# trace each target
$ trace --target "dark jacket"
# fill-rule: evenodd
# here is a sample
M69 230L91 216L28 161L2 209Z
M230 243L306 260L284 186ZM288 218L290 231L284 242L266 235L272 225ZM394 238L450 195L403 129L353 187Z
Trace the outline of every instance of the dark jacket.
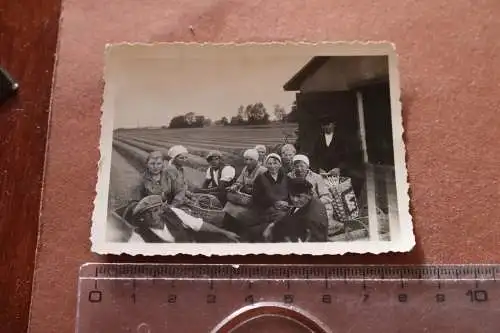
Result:
M280 169L276 182L272 177L268 170L256 177L254 184L253 191L253 203L256 208L264 210L274 205L275 202L280 201L288 201L288 185L289 177Z
M150 175L147 171L143 174L143 178L138 190L138 197L134 198L135 200L139 200L147 196L152 195L161 195L164 200L170 203L172 200L176 190L175 186L174 181L168 173L164 170L158 180L153 179L152 175Z
M328 171L334 168L346 169L349 164L347 150L348 148L346 142L340 138L340 136L334 134L333 139L329 146L326 145L325 137L323 132L317 139L313 149L311 161L311 168L314 172L318 172L321 169Z
M287 238L293 242L297 242L298 240L312 242L327 242L328 224L328 220L326 210L324 205L318 198L312 198L308 204L297 211L286 216L275 224L272 233L272 242L283 242L287 241Z

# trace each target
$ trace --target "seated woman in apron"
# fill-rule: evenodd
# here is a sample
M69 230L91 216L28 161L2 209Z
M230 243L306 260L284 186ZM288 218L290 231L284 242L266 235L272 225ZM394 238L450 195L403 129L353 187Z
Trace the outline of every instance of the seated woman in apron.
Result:
M314 196L314 192L312 184L303 178L290 179L289 186L289 194L291 203L293 207L284 218L270 225L265 232L266 236L268 235L272 242L327 242L328 222L325 208L322 202Z
M325 205L326 209L331 211L331 204L333 199L331 193L328 188L322 176L310 170L310 164L309 159L307 156L300 154L293 156L293 171L287 175L291 178L299 178L307 180L313 187L313 195L321 201Z
M186 148L180 145L176 145L169 149L168 154L170 160L168 164L165 169L165 172L171 180L172 184L171 191L167 193L166 201L173 207L178 207L184 204L187 192L187 182L185 176L184 167L187 163L188 159L188 152Z
M234 183L236 171L234 167L225 164L222 160L222 153L218 151L211 151L207 156L207 161L210 165L206 172L205 180L201 189L196 190L197 193L207 193L215 195L224 206L227 201L226 196L226 188L230 186Z
M255 149L248 149L243 154L245 165L240 175L237 179L234 184L227 188L228 191L239 191L243 193L251 195L253 192L253 187L256 177L268 170L266 168L259 164L259 152ZM223 223L223 227L240 235L243 241L245 233L245 223L247 219L249 207L243 206L239 204L228 201L224 208L226 214Z
M252 242L260 242L265 241L263 234L268 225L280 219L287 214L289 208L288 195L288 184L289 178L283 171L281 163L281 158L278 154L272 153L266 156L265 163L267 171L256 177L254 184L252 198L252 205L253 221L249 226L248 238Z
M129 216L123 216L133 225L134 229L131 236L128 241L133 242L160 243L189 243L195 242L195 232L209 232L224 235L229 241L238 242L238 236L232 232L224 230L203 221L202 219L191 216L180 209L166 205L160 195L152 195L142 199L133 207Z

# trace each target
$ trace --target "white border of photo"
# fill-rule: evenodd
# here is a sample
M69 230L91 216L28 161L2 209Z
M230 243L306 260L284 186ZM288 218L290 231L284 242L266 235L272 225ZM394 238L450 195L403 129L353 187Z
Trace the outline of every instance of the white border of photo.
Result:
M174 255L181 254L210 256L219 255L275 254L280 255L296 254L321 255L339 255L347 253L368 253L377 254L391 252L409 252L415 245L412 218L409 211L409 185L407 181L406 154L403 138L403 124L400 99L400 82L396 49L392 43L384 41L376 42L348 42L340 41L315 43L301 42L237 43L156 43L152 44L130 43L108 44L105 51L104 79L105 83L101 122L100 157L91 231L92 251L99 254L162 255ZM121 80L118 70L120 61L130 57L171 59L188 56L192 58L221 57L238 55L251 56L255 54L262 56L289 54L290 52L306 56L389 56L389 71L395 175L397 194L398 220L390 224L390 241L380 241L378 233L370 233L370 239L366 240L314 243L156 243L139 243L111 242L106 240L106 229L108 210L108 196L110 179L113 126L115 111L115 81Z

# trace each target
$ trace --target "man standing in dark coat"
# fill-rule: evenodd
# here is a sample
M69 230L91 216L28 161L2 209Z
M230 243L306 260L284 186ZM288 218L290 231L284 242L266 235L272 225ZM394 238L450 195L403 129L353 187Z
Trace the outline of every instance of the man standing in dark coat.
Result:
M362 168L360 156L361 151L359 147L355 148L352 144L350 145L347 140L337 133L336 128L336 122L330 118L321 118L321 134L318 138L314 146L311 158L311 170L317 173L325 173L334 169L334 173L351 178L352 184L356 195L359 196L364 180L364 175L360 172Z
M333 169L344 169L347 163L346 159L347 157L345 144L340 137L335 135L335 121L328 119L321 119L321 134L317 139L314 146L311 161L311 168L314 172L321 173L327 172Z

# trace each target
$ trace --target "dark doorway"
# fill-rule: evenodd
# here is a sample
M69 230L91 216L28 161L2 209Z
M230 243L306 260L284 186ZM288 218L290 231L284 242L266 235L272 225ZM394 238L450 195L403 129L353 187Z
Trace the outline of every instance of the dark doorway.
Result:
M381 165L394 165L393 142L390 97L390 91L389 82L383 82L365 86L358 89L362 94L363 102L367 150L369 163Z
M297 94L297 104L299 128L299 136L298 145L301 152L311 156L314 144L321 134L321 130L320 119L326 116L330 117L336 121L336 136L341 136L349 147L345 147L350 151L359 153L359 162L362 162L362 154L361 143L359 133L358 117L356 99L356 93L347 91L339 92L306 92Z
M339 92L306 92L297 94L297 102L299 129L298 151L307 155L311 158L314 154L314 147L316 143L322 135L320 119L326 116L334 120L336 124L335 131L335 137L340 143L344 158L342 162L344 167L341 167L341 174L350 178L355 192L359 199L362 187L365 181L365 173L363 159L363 154L359 130L359 126L356 93L352 91L343 91ZM313 171L317 171L313 166Z

